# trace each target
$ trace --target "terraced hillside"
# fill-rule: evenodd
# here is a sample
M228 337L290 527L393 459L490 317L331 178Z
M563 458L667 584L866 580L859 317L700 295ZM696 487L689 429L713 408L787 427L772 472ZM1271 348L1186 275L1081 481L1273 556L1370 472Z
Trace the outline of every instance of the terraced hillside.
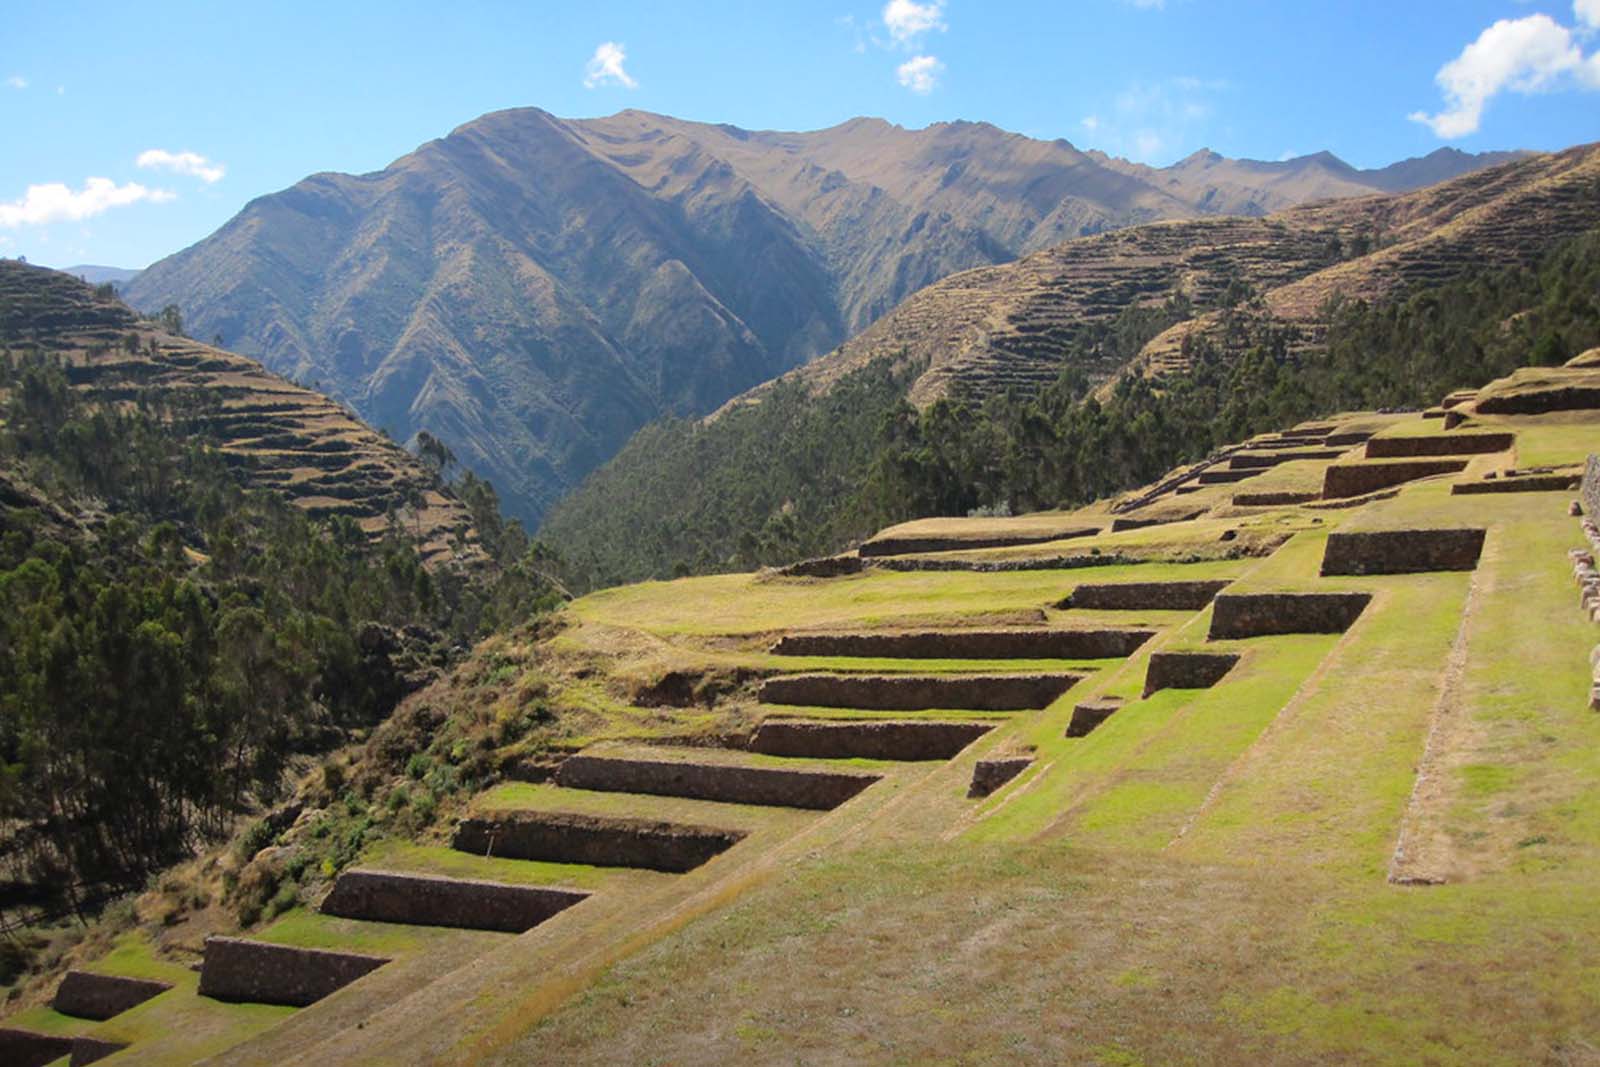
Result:
M172 985L101 1022L84 1018L75 985L7 1020L12 1039L123 1045L106 1063L300 1064L654 1062L1472 1063L1582 1062L1599 1043L1600 920L1590 902L1600 867L1594 784L1600 764L1590 651L1600 634L1599 528L1570 509L1600 434L1594 354L1463 394L1424 414L1349 413L1259 436L1136 492L1073 513L925 521L882 532L861 553L791 569L616 587L572 602L549 631L497 637L451 680L413 699L396 731L427 723L407 791L433 775L429 754L492 771L432 833L391 833L338 873L297 875L326 898L240 932L209 913L151 918L78 969ZM320 782L293 813L252 836L248 871L294 868L347 810L397 821L407 802ZM537 707L542 724L521 735L499 725ZM1600 503L1600 461L1590 460L1587 507ZM394 732L369 749L408 759Z
M1179 295L1192 303L1197 316L1176 324L1147 344L1132 368L1135 373L1164 374L1184 369L1183 339L1218 329L1218 306L1254 294L1275 319L1315 337L1328 298L1376 301L1406 290L1454 278L1472 266L1532 265L1554 242L1600 223L1600 147L1583 146L1483 170L1415 192L1293 207L1262 219L1209 219L1157 223L1065 242L1009 264L960 273L918 292L877 323L830 354L785 376L818 391L865 363L883 359L925 367L908 388L911 402L923 407L957 385L980 396L1006 390L1035 391L1060 376L1070 343L1086 324L1110 322L1131 306L1159 307ZM1128 369L1110 355L1077 369L1104 383ZM768 385L730 401L735 405L759 399Z
M98 399L118 403L142 394L159 395L221 440L223 453L245 471L251 485L279 489L312 515L349 515L372 537L381 536L393 516L423 541L424 557L431 565L482 558L469 510L408 452L379 435L331 399L271 374L252 359L170 333L70 275L0 259L0 347L37 348L58 355L69 364L72 382Z

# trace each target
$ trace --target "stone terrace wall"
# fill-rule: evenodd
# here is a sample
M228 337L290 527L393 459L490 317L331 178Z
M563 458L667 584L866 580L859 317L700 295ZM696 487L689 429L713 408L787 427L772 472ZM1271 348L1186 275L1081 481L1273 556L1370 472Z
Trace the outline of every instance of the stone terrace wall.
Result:
M1476 567L1482 549L1485 533L1484 529L1425 529L1355 532L1335 532L1329 535L1321 571L1324 576L1337 575L1392 574L1471 570Z
M789 634L780 639L770 650L779 655L902 658L997 659L1015 658L1028 659L1118 658L1130 655L1152 636L1154 631L1129 629L1042 630L1000 629L992 630L928 631L893 633L816 634Z
M609 866L635 867L678 873L694 869L744 838L744 832L645 820L560 813L502 812L461 821L452 843L455 849L476 854L521 859Z
M1033 545L1094 535L1100 532L1098 527L1084 527L1045 534L1005 535L982 538L966 538L947 536L898 536L876 537L863 543L859 549L860 557L870 557Z
M917 676L808 674L772 678L763 683L759 697L765 703L808 706L907 711L945 708L996 711L1043 709L1080 679L1078 675L1066 674Z
M994 727L990 724L979 722L903 722L888 721L834 722L807 720L767 719L760 725L749 746L752 751L776 756L823 758L860 758L917 761L949 759Z
M1152 654L1149 662L1143 695L1147 697L1160 690L1171 688L1208 688L1214 685L1234 667L1240 657L1234 653L1186 652L1158 652Z
M1010 757L980 760L975 764L968 794L968 798L979 798L988 796L1010 781L1033 763L1032 757Z
M681 761L613 758L580 754L566 759L555 777L558 785L572 788L683 797L722 802L829 810L843 803L880 779L874 775L766 767L751 767Z
M1587 458L1581 487L1584 515L1595 521L1600 521L1600 456L1591 454Z
M1509 432L1464 432L1424 436L1374 437L1366 443L1365 453L1368 458L1447 456L1494 453L1504 451L1512 447L1516 436Z
M105 1021L171 988L171 983L98 974L72 969L64 977L55 994L52 1006L57 1012L82 1018Z
M326 914L364 920L522 933L586 898L588 893L572 890L361 869L343 871L319 909Z
M198 994L224 1000L303 1006L309 1005L391 961L384 957L286 946L230 937L207 937Z
M71 1053L73 1042L71 1038L12 1028L0 1028L0 1063L10 1067L41 1067Z
M1209 637L1213 639L1242 638L1267 635L1301 633L1342 633L1352 625L1371 600L1370 594L1355 592L1317 593L1221 594L1215 599Z
M1058 606L1064 608L1078 608L1090 610L1199 610L1205 607L1221 589L1230 584L1230 580L1207 580L1200 581L1088 584L1080 584Z
M69 1067L85 1067L129 1047L128 1044L79 1035L73 1039L69 1063Z
M1575 382L1571 384L1521 392L1511 392L1483 397L1474 404L1478 414L1503 414L1526 415L1568 410L1591 410L1600 408L1600 386Z
M1459 483L1451 486L1452 495L1467 495L1533 492L1570 491L1579 485L1579 478L1573 474L1529 474L1500 477L1473 482Z
M1233 506L1279 506L1300 504L1319 499L1320 494L1315 492L1304 492L1282 491L1276 492L1242 493L1233 495L1232 502Z
M1076 705L1071 719L1065 732L1066 737L1073 738L1086 736L1123 706L1120 699L1082 702Z
M1459 472L1465 468L1468 461L1464 459L1416 459L1381 462L1366 462L1351 464L1336 464L1328 467L1324 475L1323 498L1338 498L1359 496L1396 485L1436 474Z

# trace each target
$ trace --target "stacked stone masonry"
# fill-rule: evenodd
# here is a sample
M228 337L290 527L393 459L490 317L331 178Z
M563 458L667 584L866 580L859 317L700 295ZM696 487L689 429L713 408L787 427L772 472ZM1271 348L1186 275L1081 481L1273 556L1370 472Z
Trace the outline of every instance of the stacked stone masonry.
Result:
M761 686L760 700L770 704L900 711L951 709L990 711L1031 710L1045 708L1080 679L1078 675L1053 673L1016 675L881 675L809 674L770 678Z
M1143 696L1147 697L1160 690L1172 688L1187 689L1212 687L1224 677L1237 663L1240 657L1234 653L1190 652L1158 652L1152 654L1148 666Z
M95 1063L129 1047L129 1044L83 1036L73 1038L69 1067L85 1067L89 1064Z
M861 545L859 552L862 557L872 557L1023 546L1096 535L1100 531L1098 527L1084 527L1041 534L1000 536L983 538L969 538L938 536L890 536L873 538Z
M1200 610L1210 603L1219 591L1229 584L1229 580L1205 580L1199 581L1148 582L1140 583L1088 583L1079 585L1058 606L1062 608L1076 608L1088 610Z
M1297 633L1342 633L1352 625L1370 602L1371 594L1354 592L1290 593L1221 594L1215 599L1209 637L1214 640Z
M602 866L633 867L676 873L689 872L740 841L746 835L740 831L626 818L538 812L498 812L462 820L451 843L458 850L484 856Z
M263 1003L303 1007L315 1002L391 961L384 957L295 947L230 937L210 937L206 939L198 994L228 1001Z
M1420 529L1356 532L1334 532L1328 536L1321 572L1323 576L1395 574L1471 570L1476 568L1486 534L1483 529L1457 528L1453 529Z
M1580 482L1574 474L1528 474L1460 483L1452 486L1452 495L1498 494L1502 493L1570 491Z
M1458 472L1465 469L1468 461L1464 459L1417 459L1411 460L1376 461L1328 466L1324 474L1323 498L1334 499L1360 496L1383 489L1433 475Z
M854 758L914 761L950 759L991 729L991 724L979 722L891 721L837 722L770 718L762 721L749 746L752 751L775 756L811 758Z
M1509 432L1467 432L1417 436L1373 437L1366 444L1365 454L1369 459L1410 457L1455 456L1502 452L1512 447L1516 436Z
M1153 635L1153 631L1136 629L1000 629L837 634L788 634L775 643L771 651L778 655L899 658L979 659L1091 659L1124 657L1132 654Z
M10 1067L42 1067L72 1053L73 1038L40 1033L16 1028L0 1028L0 1063Z
M71 970L65 975L57 989L52 1005L57 1012L81 1018L103 1020L111 1018L171 988L170 983Z
M321 906L322 913L353 919L522 933L586 898L587 894L581 891L363 869L343 871Z
M767 767L755 767L682 761L620 758L579 754L564 761L556 777L557 784L568 788L681 797L721 802L828 810L844 803L880 779L876 775Z
M1067 738L1085 737L1123 706L1121 700L1103 699L1094 701L1088 701L1077 704L1065 732Z
M980 760L975 764L968 794L968 798L979 798L988 796L1012 780L1034 762L1031 757L1007 757Z

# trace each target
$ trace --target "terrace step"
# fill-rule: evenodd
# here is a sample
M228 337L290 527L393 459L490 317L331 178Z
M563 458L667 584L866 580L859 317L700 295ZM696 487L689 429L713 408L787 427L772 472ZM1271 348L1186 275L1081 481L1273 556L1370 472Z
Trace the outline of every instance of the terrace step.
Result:
M216 999L303 1007L313 1003L392 961L388 957L296 947L240 938L210 937L206 938L198 994Z
M897 658L978 659L1091 659L1128 657L1155 634L1149 629L1017 629L914 631L879 633L805 633L784 635L770 649L776 655Z
M1077 704L1065 732L1065 737L1074 738L1086 736L1123 706L1122 700L1115 698L1104 698L1099 700L1087 701Z
M1082 678L1075 674L909 676L818 674L779 676L763 682L759 699L770 704L900 711L954 709L989 711L1039 710L1047 706Z
M978 722L902 721L840 721L768 718L761 723L750 743L751 751L781 757L856 758L913 761L950 759L994 727L989 723Z
M1416 529L1330 533L1320 573L1325 576L1340 575L1391 574L1473 570L1477 566L1485 536L1483 528L1455 528L1451 529Z
M1215 598L1209 636L1212 640L1298 633L1341 633L1349 629L1371 601L1371 594L1359 592L1283 593L1221 594Z
M1081 584L1055 606L1064 609L1074 608L1089 610L1201 610L1232 580L1215 580Z
M42 1067L70 1054L73 1050L74 1038L16 1028L0 1028L0 1062L10 1067Z
M650 794L719 802L825 810L837 807L880 779L879 775L759 766L742 766L720 762L599 755L580 753L565 760L554 778L558 786L595 791Z
M74 970L70 970L63 978L53 998L52 1008L62 1014L99 1021L109 1019L172 988L170 983Z
M1581 476L1575 473L1565 474L1538 474L1506 477L1454 484L1451 489L1452 495L1497 494L1501 493L1571 491L1581 486Z
M979 760L974 766L973 773L967 796L971 798L979 798L989 796L1031 766L1034 761L1032 757L1021 756Z
M1331 465L1325 471L1322 495L1326 500L1360 496L1382 489L1439 474L1461 472L1467 465L1467 459L1434 458L1426 459L1369 461Z
M1515 434L1508 432L1480 432L1463 431L1453 433L1423 436L1374 437L1367 441L1364 454L1370 459L1401 457L1449 456L1497 453L1511 448L1515 442Z
M971 537L931 535L891 535L874 537L862 544L859 550L860 557L873 557L1025 546L1091 536L1100 532L1099 527L1075 527L1052 532Z
M1147 697L1160 690L1171 688L1191 689L1212 687L1236 665L1240 657L1237 653L1174 651L1153 653L1149 661L1143 695Z
M342 872L320 909L324 914L360 920L522 933L587 898L588 893L569 889L527 886L499 882L368 869L353 869Z
M676 873L690 871L741 841L746 835L744 831L629 818L557 812L491 811L462 820L451 843L457 850L487 856L600 866L633 867Z

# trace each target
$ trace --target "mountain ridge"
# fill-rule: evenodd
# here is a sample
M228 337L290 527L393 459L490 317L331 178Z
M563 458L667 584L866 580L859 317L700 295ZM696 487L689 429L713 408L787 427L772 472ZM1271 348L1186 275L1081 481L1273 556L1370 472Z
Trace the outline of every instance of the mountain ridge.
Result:
M1318 172L1308 185L1285 168L1263 186L1234 164L1214 164L1201 181L971 122L940 123L917 131L862 117L813 132L751 131L632 111L572 121L532 107L482 115L367 175L319 174L251 202L215 235L150 267L126 287L131 303L150 311L176 302L199 336L217 336L280 373L313 383L405 441L425 428L502 488L512 511L534 520L651 418L705 414L735 395L828 352L928 285L958 271L1005 262L1076 236L1166 218L1264 212L1308 198L1371 191L1371 187Z

